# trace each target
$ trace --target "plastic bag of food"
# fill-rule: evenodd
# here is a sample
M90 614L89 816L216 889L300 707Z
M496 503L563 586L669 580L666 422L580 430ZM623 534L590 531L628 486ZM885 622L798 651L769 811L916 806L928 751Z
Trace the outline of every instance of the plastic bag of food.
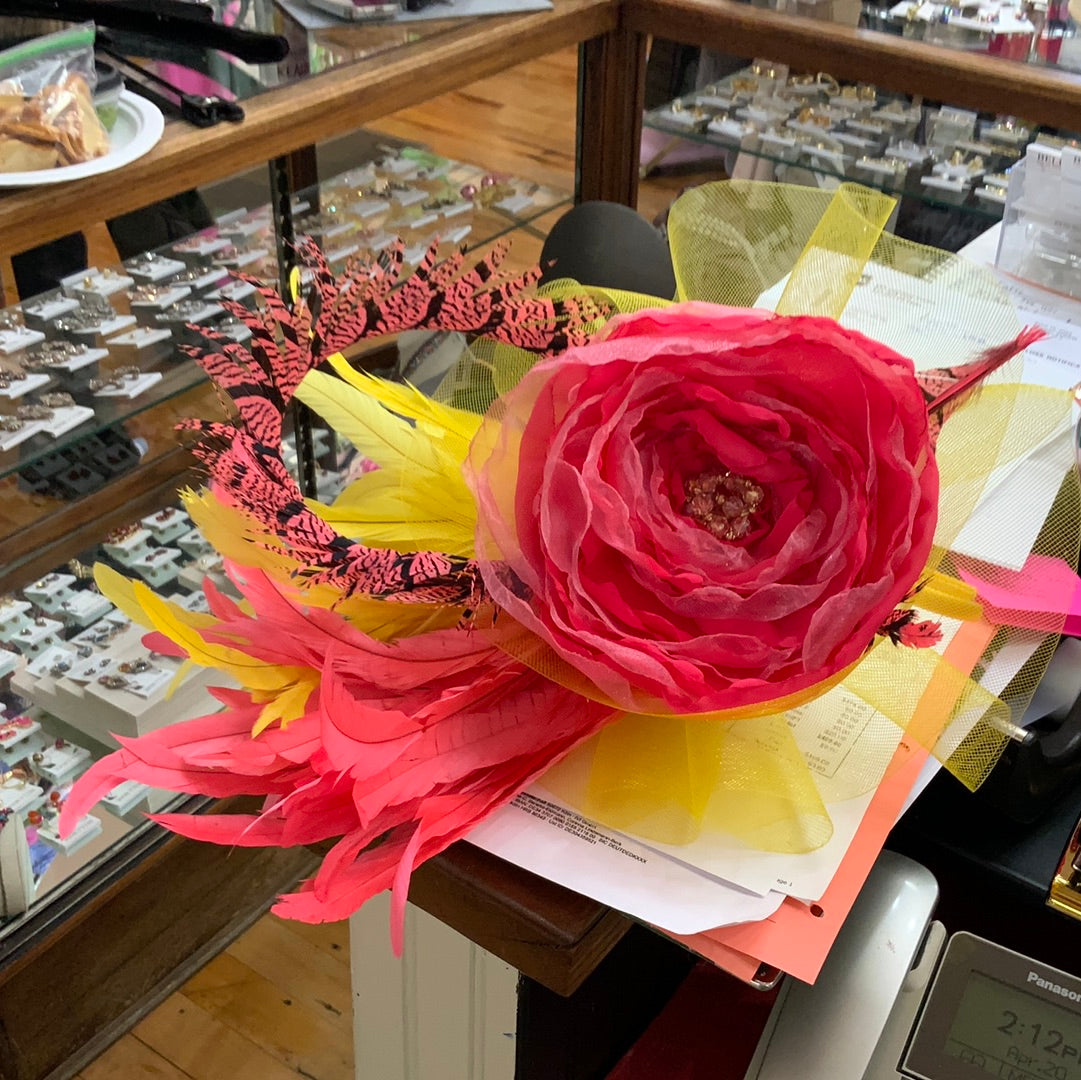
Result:
M0 173L45 170L82 163L107 154L109 138L94 108L93 97L95 82L94 50L95 25L85 24L29 41L0 53Z

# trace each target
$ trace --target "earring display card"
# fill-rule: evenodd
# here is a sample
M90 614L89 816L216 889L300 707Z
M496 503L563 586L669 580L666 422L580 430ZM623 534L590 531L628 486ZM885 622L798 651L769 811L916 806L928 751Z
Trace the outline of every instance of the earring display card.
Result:
M0 785L0 798L3 802L5 808L11 810L13 814L22 815L41 806L44 801L45 795L44 790L39 786L21 781L11 780L4 780Z
M125 689L142 698L147 699L166 689L176 674L175 669L160 666L151 668L145 671L124 676L127 682ZM122 670L122 664L117 670Z
M176 285L171 287L165 287L155 292L152 297L144 297L139 294L133 294L130 300L130 307L135 311L140 309L157 311L161 311L189 297L193 289L187 285Z
M108 298L131 287L134 283L134 279L128 275L106 270L93 275L85 276L76 284L71 287L70 291L73 296L79 298L89 295Z
M124 817L129 814L142 803L146 802L151 789L147 786L136 781L125 781L100 800L100 804L111 812L120 817Z
M21 308L22 314L28 325L34 324L31 328L42 329L53 320L78 309L80 305L78 300L59 294L42 296L33 301L23 304Z
M70 373L77 371L109 357L109 350L105 348L87 348L85 346L73 355L50 362L49 367L55 370Z
M59 621L45 617L38 617L20 630L11 641L25 655L36 655L41 651L41 647L52 642L63 629L63 623Z
M66 613L64 606L72 601L76 594L64 587L53 591L47 595L35 599L37 606L48 615L56 616L63 619Z
M174 352L172 332L167 328L141 326L109 339L108 344L120 361L135 361L141 364L148 364L168 359Z
M182 261L152 254L138 257L125 264L125 268L133 277L150 282L163 281L186 269L187 264Z
M447 243L456 245L462 242L472 231L472 226L467 224L458 227L446 233L444 238Z
M77 579L71 574L58 572L54 572L49 574L23 589L24 596L40 606L56 599L58 594L66 595Z
M27 739L41 731L41 726L39 722L26 715L20 715L10 718L4 717L0 719L0 745L5 753L9 753Z
M34 755L34 768L38 774L58 786L72 782L79 773L89 766L91 758L90 750L65 741L62 746L55 745L46 749L41 752L40 760Z
M270 255L269 249L263 248L254 248L249 250L228 252L223 252L215 261L216 265L231 269L241 270Z
M13 673L19 666L20 658L19 654L4 648L0 648L0 680Z
M25 326L16 326L0 330L0 353L10 355L41 343L45 340L45 333Z
M184 512L174 507L170 507L156 514L145 517L141 520L141 524L152 533L156 544L165 545L191 531L191 520Z
M141 395L161 381L163 377L161 372L147 372L136 376L125 376L116 384L109 384L100 389L95 391L94 396L100 398L114 398L128 400L133 400Z
M27 665L26 672L37 679L50 678L60 678L68 672L77 664L79 659L76 652L60 645L52 645L45 649L31 662Z
M194 560L211 552L212 547L207 539L197 529L193 528L179 536L175 540L177 546L190 558Z
M88 407L79 405L70 405L54 409L52 416L42 421L44 429L52 438L58 438L80 426L93 418L94 410Z
M143 556L152 538L150 531L144 528L136 528L126 535L115 539L107 539L103 546L106 553L125 566L129 566Z
M223 250L230 245L230 241L220 236L211 236L199 235L173 245L172 251L185 261L208 257Z
M182 553L177 549L162 547L156 547L147 552L144 557L131 563L130 567L150 584L156 587L163 585L175 578L181 569L175 561L182 558Z
M0 640L10 640L10 635L13 635L23 628L27 621L26 613L32 609L32 604L28 601L16 598L10 598L0 604Z
M43 822L37 829L38 839L65 855L70 855L102 833L103 827L101 820L91 814L87 814L77 822L69 837L61 839L58 830L59 818L57 817Z
M117 314L113 316L105 318L100 321L85 328L74 328L70 332L83 339L94 340L101 338L107 338L135 324L136 320L134 316Z
M13 379L7 386L0 389L0 397L14 400L24 396L47 385L50 381L50 375L38 373L29 373L18 379Z
M256 290L254 285L246 281L240 280L235 280L226 285L207 293L207 300L218 301L223 299L240 302L254 295Z

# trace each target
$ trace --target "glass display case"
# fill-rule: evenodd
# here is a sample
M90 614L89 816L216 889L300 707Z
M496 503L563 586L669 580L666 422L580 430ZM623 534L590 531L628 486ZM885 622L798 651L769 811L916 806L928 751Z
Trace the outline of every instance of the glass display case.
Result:
M685 140L724 150L726 174L736 178L770 180L831 189L852 181L894 195L899 201L891 229L902 236L924 242L950 233L955 249L1002 218L1011 170L1034 140L1062 141L1013 116L989 116L944 105L929 105L908 96L884 93L869 84L841 84L827 74L791 74L784 65L758 60L727 77L646 112L643 125L679 141ZM665 148L643 166L644 171L663 163Z
M220 207L215 226L159 249L74 274L53 292L24 300L0 313L0 752L0 812L10 851L0 844L0 970L74 896L162 831L144 818L147 811L209 808L208 802L128 783L114 790L62 841L55 829L59 812L74 780L124 738L217 709L207 685L216 677L146 648L142 631L98 591L91 568L97 563L135 579L194 611L206 602L200 587L207 578L230 594L222 563L178 504L176 489L196 480L174 427L185 415L218 416L223 406L187 350L202 341L204 329L241 343L251 336L238 313L259 304L259 288L281 280L274 216L269 205ZM559 191L431 154L423 149L374 138L371 158L290 198L291 222L299 241L317 241L335 271L354 259L372 258L400 238L407 271L438 241L440 254L483 247L566 204L568 196ZM316 488L324 498L334 495L352 465L349 451L317 427L309 445ZM377 342L382 352L349 354L359 365L387 365L387 342ZM286 458L301 473L306 450L291 443ZM407 352L416 364L421 342L411 340Z
M178 940L178 919L199 927L196 953L213 951L242 901L260 904L305 867L302 853L291 863L245 863L249 853L183 846L182 862L167 862L156 847L161 831L137 822L141 808L168 805L166 794L131 790L95 811L78 850L49 846L51 817L72 777L110 747L108 728L131 716L136 731L173 666L142 650L124 618L103 607L84 571L95 559L189 598L202 575L221 574L174 502L177 486L198 479L173 430L180 417L214 414L218 400L181 347L195 340L190 323L241 334L228 306L256 301L227 271L241 269L273 282L280 278L273 213L258 200L221 209L216 227L184 242L78 275L52 295L27 299L0 319L0 586L15 651L1 649L0 763L23 801L9 814L31 828L39 869L36 902L0 927L0 1073L16 1080L53 1074L64 1047L39 1049L57 1029L56 1012L24 1009L52 971L64 971L65 1014L84 1040L131 1015L169 970L140 968L113 1001L96 992L99 979L79 957L109 955L111 973L148 955L191 952L191 942ZM603 147L586 194L624 198L620 183L638 164L619 140L637 142L639 66L647 33L770 54L746 5L685 0L556 0L553 12L490 21L447 20L373 28L342 26L306 30L270 0L231 5L243 25L282 31L294 44L289 62L273 68L239 65L214 54L185 59L220 87L245 99L246 123L198 133L172 123L159 149L125 173L51 191L0 196L0 243L7 253L68 232L90 216L104 218L285 154L431 94L569 44L586 42L583 85L582 158ZM557 192L395 148L311 190L290 196L294 228L318 238L336 261L378 246L401 230L413 258L436 231L447 241L479 246L548 212L565 198ZM850 49L852 78L878 77L937 99L962 67L959 101L1000 110L1005 92L988 65L954 53L913 61L924 42L881 34L843 36L836 27L752 11L770 23L769 33L810 71L846 73L837 56ZM728 143L734 169L756 162L835 181L885 155L885 150L821 148L793 162L790 146L744 148L742 139ZM1054 99L1053 60L1037 56L1030 66L995 61L994 71L1032 73L1046 109L1025 111L1036 123L1081 102L1081 89ZM443 881L428 903L478 936L493 922ZM331 489L346 461L316 430L317 483ZM161 716L198 709L206 687L187 678ZM948 200L925 193L921 173L907 170L902 192L936 208ZM986 225L996 215L972 189L972 204L950 208ZM139 50L140 61L171 78L174 55ZM36 946L62 924L76 927L42 962ZM796 111L834 105L829 82ZM710 137L677 121L664 130L686 138ZM886 70L895 42L907 60ZM104 901L80 921L80 905ZM77 665L106 663L98 674ZM893 110L880 94L873 108ZM831 171L829 152L845 160ZM19 1046L3 1040L18 1028ZM1057 69L1070 58L1064 42ZM546 938L537 952L553 955Z

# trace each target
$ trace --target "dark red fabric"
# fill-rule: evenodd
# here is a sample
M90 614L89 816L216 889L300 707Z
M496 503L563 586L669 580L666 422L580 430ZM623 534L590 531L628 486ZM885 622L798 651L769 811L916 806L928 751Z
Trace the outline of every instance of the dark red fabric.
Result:
M776 997L776 992L757 991L733 978L709 963L703 962L693 969L666 1007L610 1074L607 1080L742 1080Z

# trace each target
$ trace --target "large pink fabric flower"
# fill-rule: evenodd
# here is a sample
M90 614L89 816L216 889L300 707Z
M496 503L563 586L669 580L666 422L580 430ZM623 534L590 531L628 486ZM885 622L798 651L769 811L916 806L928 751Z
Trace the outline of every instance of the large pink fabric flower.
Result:
M472 448L467 472L479 507L477 553L495 603L544 641L609 699L628 710L684 713L744 708L805 690L848 667L870 645L877 629L916 582L930 554L939 486L926 413L910 360L829 320L689 303L615 319L604 338L540 363L499 403Z

